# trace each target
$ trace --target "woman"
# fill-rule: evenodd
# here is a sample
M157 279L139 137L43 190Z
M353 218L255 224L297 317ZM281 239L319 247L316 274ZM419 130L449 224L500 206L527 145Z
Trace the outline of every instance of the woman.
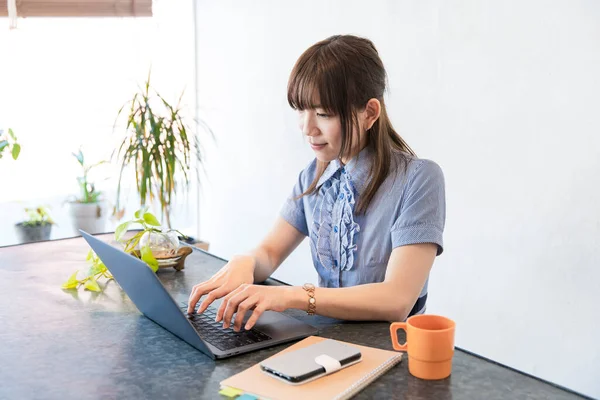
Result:
M386 72L373 43L367 39L346 35L334 36L315 44L305 51L295 64L288 83L288 102L299 114L300 128L317 156L301 173L272 230L254 251L234 257L210 279L195 286L190 296L188 312L192 312L202 296L207 295L198 308L200 314L216 299L224 298L216 317L226 328L233 322L234 331L241 330L245 312L253 312L243 328L250 329L265 310L283 311L289 308L303 309L309 313L349 320L377 320L402 321L412 314L424 313L429 273L436 256L442 253L442 237L445 220L444 178L441 169L432 161L419 159L393 128L387 114L384 99ZM264 286L255 284L268 278L305 237L309 237L313 262L319 276L319 286Z

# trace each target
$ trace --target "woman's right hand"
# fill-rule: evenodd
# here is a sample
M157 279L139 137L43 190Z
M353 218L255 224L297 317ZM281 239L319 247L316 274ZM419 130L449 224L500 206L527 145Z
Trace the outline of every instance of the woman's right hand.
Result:
M247 255L233 257L229 262L207 281L198 284L194 286L189 298L187 311L190 315L194 310L196 305L202 296L208 295L201 304L197 313L203 313L211 303L218 299L227 295L243 284L254 284L254 273L256 262L254 257Z

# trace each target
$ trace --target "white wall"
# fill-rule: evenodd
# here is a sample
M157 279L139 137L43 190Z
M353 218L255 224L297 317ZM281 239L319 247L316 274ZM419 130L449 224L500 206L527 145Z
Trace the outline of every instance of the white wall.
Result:
M214 251L227 257L253 247L272 224L298 173L313 156L303 141L285 97L287 77L297 57L311 44L335 33L355 33L373 39L388 70L390 83L389 111L396 127L420 156L438 161L447 179L447 206L446 252L436 261L431 278L429 312L448 315L457 321L456 345L590 396L600 397L600 347L595 327L599 318L600 244L600 143L598 111L600 106L600 3L593 1L374 1L312 1L296 2L260 1L250 2L197 2L199 110L214 129L218 143L211 156L202 223L202 235L212 242ZM316 279L306 242L276 275L294 284Z

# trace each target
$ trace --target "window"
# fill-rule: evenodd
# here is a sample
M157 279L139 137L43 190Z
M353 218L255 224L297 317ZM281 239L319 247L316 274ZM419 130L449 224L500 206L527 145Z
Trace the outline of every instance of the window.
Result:
M69 196L78 194L76 177L81 173L72 153L82 146L87 161L97 161L108 158L124 131L118 129L113 135L113 125L119 109L143 83L151 67L151 82L162 95L175 101L185 89L184 102L193 118L194 106L194 47L193 14L189 2L171 0L166 8L155 2L153 18L19 18L17 29L8 30L8 18L0 18L0 48L2 52L0 67L0 127L13 129L22 147L21 155L17 161L7 158L0 159L0 216L3 222L0 226L0 245L15 243L12 225L23 218L22 210L25 205L48 204L59 226L54 228L53 238L73 235L67 208L63 203ZM99 177L110 177L97 185L107 193L107 199L113 204L118 175L115 164L98 173ZM173 215L176 222L180 216L187 224L176 227L195 233L195 201L193 193L187 200L181 199L192 215ZM138 202L132 177L127 215L132 214Z

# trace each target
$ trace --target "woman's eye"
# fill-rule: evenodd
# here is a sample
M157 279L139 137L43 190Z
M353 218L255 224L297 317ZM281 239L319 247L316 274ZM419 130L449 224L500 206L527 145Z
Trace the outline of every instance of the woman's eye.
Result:
M321 113L317 113L315 114L319 117L326 118L330 116L327 114Z

